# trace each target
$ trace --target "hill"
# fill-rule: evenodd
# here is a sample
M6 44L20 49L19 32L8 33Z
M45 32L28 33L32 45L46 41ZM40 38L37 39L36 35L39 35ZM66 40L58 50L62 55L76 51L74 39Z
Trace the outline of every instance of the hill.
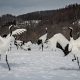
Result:
M34 43L41 35L45 34L45 29L47 26L48 30L48 38L52 37L53 35L57 33L62 33L68 40L69 38L69 31L68 27L72 26L74 29L73 34L74 38L77 38L77 34L80 30L80 20L79 22L80 18L80 4L73 4L69 5L64 8L59 9L55 10L53 10L40 11L29 13L17 16L14 16L10 14L4 15L0 17L0 33L2 36L5 32L8 33L8 26L12 21L13 23L16 22L16 25L21 28L26 28L27 30L27 32L21 35L24 37L18 36L17 40L18 39L20 39L25 41L32 40Z

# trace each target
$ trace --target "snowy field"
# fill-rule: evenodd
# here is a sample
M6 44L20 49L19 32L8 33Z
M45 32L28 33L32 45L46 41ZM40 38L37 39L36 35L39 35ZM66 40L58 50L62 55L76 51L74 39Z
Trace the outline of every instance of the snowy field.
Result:
M66 57L65 58L62 51L58 49L55 51L50 50L49 48L46 48L42 51L38 49L40 48L35 45L34 46L33 44L32 49L31 51L25 51L21 49L19 49L17 50L15 46L14 46L10 52L8 52L8 58L11 69L11 71L9 71L5 61L5 56L3 53L2 58L0 62L0 80L80 80L80 69L79 71L78 66L75 60L75 62L72 62L73 55L71 54L70 54Z

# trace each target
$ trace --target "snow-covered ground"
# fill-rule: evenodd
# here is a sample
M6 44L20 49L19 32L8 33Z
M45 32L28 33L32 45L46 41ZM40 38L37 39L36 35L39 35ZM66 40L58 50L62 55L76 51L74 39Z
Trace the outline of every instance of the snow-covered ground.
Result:
M50 50L49 48L45 48L42 53L41 49L40 51L39 49L40 48L36 46L38 45L32 45L32 50L30 51L26 51L19 49L17 50L15 46L14 45L12 49L8 54L8 58L11 69L11 71L9 71L5 61L5 57L4 53L2 56L2 60L0 62L0 80L80 80L80 69L79 71L78 66L76 62L77 61L73 62L70 60L74 57L72 56L74 55L70 54L66 57L64 57L63 52L59 49L58 49L55 51Z

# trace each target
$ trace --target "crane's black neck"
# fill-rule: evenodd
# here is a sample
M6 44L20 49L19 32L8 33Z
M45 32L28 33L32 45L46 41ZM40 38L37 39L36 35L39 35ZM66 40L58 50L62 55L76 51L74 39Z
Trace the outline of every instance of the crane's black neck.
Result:
M9 28L10 36L12 35L12 31L13 25Z
M48 32L46 27L46 35L47 33L46 42L48 38L48 33L47 35Z
M77 36L78 39L80 37L80 33L78 31Z
M73 37L72 34L73 30L71 28L70 31L70 37L72 38Z
M12 34L12 30L10 30L10 37Z
M47 34L47 29L46 32Z

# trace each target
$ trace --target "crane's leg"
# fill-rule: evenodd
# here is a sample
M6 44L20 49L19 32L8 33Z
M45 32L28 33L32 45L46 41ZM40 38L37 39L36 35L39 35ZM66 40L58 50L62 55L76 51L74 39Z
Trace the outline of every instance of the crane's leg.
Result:
M75 59L76 61L76 56L74 54L74 59L72 59L73 63Z
M11 52L12 45L10 42L10 50Z
M6 61L9 71L11 70L11 69L8 62L7 55L6 53Z
M79 60L77 56L77 62L80 70Z
M42 52L43 50L43 42L41 46L42 48Z

